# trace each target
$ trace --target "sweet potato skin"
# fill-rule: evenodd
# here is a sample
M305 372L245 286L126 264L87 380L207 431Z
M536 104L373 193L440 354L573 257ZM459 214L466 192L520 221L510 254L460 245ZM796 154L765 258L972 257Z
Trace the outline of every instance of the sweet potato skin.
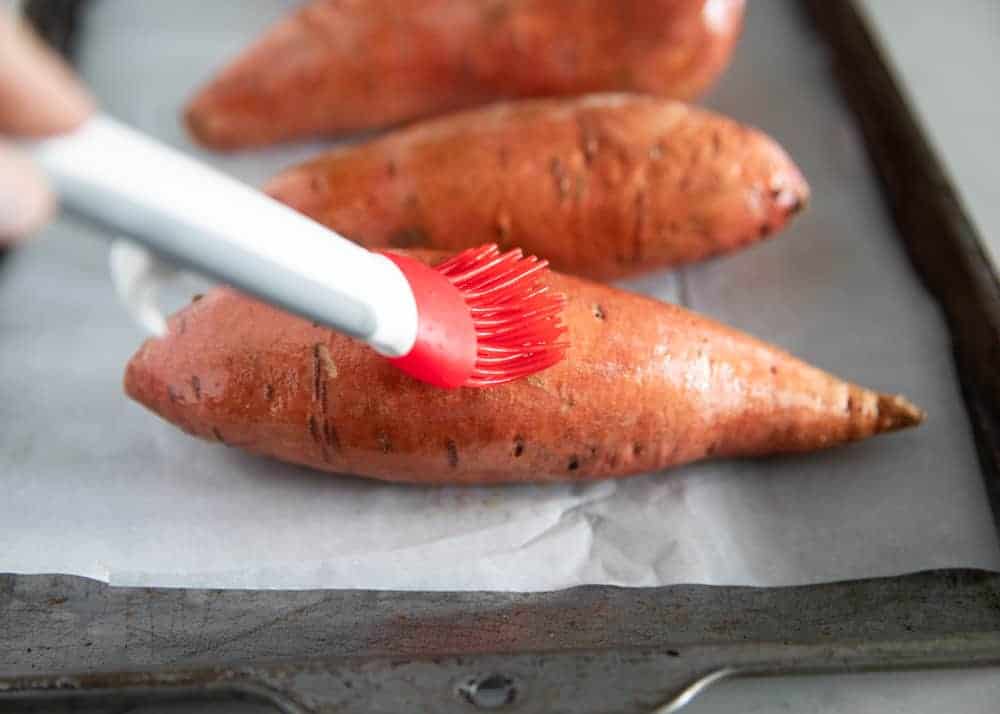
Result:
M210 147L231 148L265 144L298 137L382 127L503 98L575 94L612 90L636 91L689 100L704 91L725 68L743 24L744 0L424 0L314 0L277 24L198 93L185 112L193 136Z
M569 296L565 316L571 346L563 363L531 377L493 388L442 390L409 379L364 345L226 289L218 289L173 316L167 338L148 340L130 361L125 376L125 390L134 399L193 435L327 471L422 484L472 484L599 479L652 471L713 456L735 456L811 451L918 423L923 414L901 398L881 395L839 380L757 340L678 307L554 273L548 284Z
M421 248L454 251L494 241L546 257L557 270L597 279L613 279L658 268L677 266L736 250L779 231L808 200L808 184L786 153L767 135L724 117L683 103L635 95L595 95L567 100L531 100L493 106L419 124L356 147L336 150L279 174L265 187L269 194L369 248Z

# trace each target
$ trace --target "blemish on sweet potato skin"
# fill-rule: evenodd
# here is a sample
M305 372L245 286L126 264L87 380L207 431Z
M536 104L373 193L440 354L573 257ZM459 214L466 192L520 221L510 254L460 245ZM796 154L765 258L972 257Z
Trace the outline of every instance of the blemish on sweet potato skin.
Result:
M429 243L428 237L425 231L419 226L409 226L394 231L389 238L388 245L394 248L405 249L412 249L416 248L427 247Z
M323 429L323 440L326 445L333 449L338 450L340 449L340 442L338 433L333 423L329 420L324 420Z
M332 357L328 346L324 343L320 342L314 346L314 352L322 372L323 378L328 379L336 379L338 375L338 369Z

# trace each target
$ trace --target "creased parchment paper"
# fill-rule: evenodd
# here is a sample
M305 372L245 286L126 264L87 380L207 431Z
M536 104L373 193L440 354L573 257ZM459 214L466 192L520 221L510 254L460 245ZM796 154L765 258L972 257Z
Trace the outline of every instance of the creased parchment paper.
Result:
M1000 568L998 548L941 317L910 268L871 173L860 138L831 80L827 55L793 1L751 3L747 28L734 64L709 104L772 133L796 158L814 187L814 202L787 233L753 250L673 275L649 275L629 287L681 302L783 346L825 369L879 390L905 392L931 414L923 428L812 456L704 464L615 483L483 489L439 489L393 486L323 475L194 440L125 399L121 389L122 368L143 337L115 299L107 274L107 244L88 229L64 218L39 241L9 257L0 268L0 571L72 573L126 585L221 587L546 590L587 583L645 586L684 582L777 585L882 575L946 566ZM254 184L325 145L312 144L225 157L196 152L177 123L181 104L195 86L290 4L259 1L141 3L102 0L87 14L80 59L83 73L109 112ZM181 284L167 302L188 299L193 286Z

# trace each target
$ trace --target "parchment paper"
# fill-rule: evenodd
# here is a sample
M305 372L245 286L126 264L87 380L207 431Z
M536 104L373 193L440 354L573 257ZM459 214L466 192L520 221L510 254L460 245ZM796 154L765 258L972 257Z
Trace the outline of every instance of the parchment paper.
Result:
M930 412L928 424L916 430L810 456L704 464L615 483L483 489L436 489L385 485L319 474L194 440L125 399L120 388L123 366L143 337L116 301L107 276L107 245L86 228L64 218L40 241L7 258L0 272L0 571L73 573L125 585L230 587L543 590L588 583L659 585L682 582L777 585L894 574L939 566L1000 568L1000 554L956 381L946 331L935 305L916 280L894 232L849 113L832 84L826 53L791 0L751 3L748 26L733 66L709 104L769 131L795 156L813 186L815 201L787 233L756 249L673 275L660 274L628 283L634 289L679 301L776 343L839 375L882 390L905 392ZM145 3L103 0L88 14L81 57L83 73L111 114L194 153L177 122L179 109L193 88L290 4L244 1ZM317 144L225 157L198 154L251 183L259 184L277 170L317 151ZM188 298L183 285L171 299Z

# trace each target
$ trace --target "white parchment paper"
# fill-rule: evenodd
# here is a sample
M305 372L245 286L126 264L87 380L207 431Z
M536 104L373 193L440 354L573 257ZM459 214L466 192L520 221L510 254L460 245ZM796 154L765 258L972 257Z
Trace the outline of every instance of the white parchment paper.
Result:
M544 590L588 583L659 585L682 582L777 585L891 574L937 567L1000 568L1000 554L956 381L946 330L935 306L912 272L880 196L851 117L833 84L824 50L793 1L752 2L747 29L733 67L709 101L715 107L769 131L795 156L813 186L815 201L786 234L751 251L679 273L633 280L628 287L689 305L787 348L826 369L884 391L903 391L930 412L923 428L812 456L703 464L614 483L469 489L400 487L320 474L193 440L122 396L122 368L143 337L116 301L107 274L107 244L87 228L65 219L0 266L0 571L73 573L127 585L231 587ZM110 113L254 183L317 151L319 143L228 157L197 152L178 125L179 108L196 85L290 5L279 1L145 2L101 0L86 18L81 70Z

